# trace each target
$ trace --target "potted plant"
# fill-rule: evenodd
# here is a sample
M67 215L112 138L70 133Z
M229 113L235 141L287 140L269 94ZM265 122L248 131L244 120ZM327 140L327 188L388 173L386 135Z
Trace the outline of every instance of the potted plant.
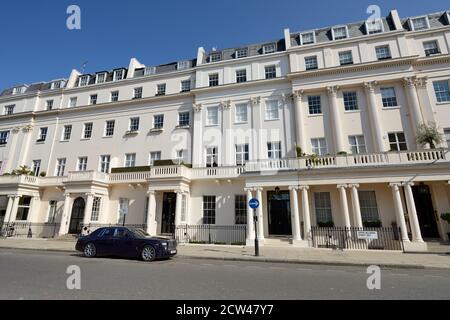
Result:
M24 166L21 166L17 169L13 171L13 175L31 175L32 173L32 172L27 166L23 165Z
M42 177L46 177L46 172L41 172L39 176Z
M305 154L302 149L299 145L296 145L296 152L297 158L300 158L305 156Z
M429 124L423 123L420 124L417 129L416 136L416 141L419 145L424 146L428 144L429 145L431 149L435 149L437 145L441 144L443 141L443 134L440 133L437 126L435 122L430 122Z
M349 154L345 151L341 151L336 154L339 156L346 156Z

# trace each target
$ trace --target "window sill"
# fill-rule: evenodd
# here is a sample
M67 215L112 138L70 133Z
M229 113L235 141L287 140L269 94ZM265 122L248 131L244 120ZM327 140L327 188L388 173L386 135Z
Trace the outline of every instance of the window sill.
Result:
M383 105L382 110L396 110L401 109L401 106L384 107Z
M220 125L218 124L209 124L205 125L205 127L217 127Z
M281 118L278 118L274 119L265 119L264 121L268 122L273 121L279 121L280 119Z
M61 143L65 143L70 142L70 140L60 140Z
M110 139L114 137L112 136L104 136L101 138L106 139Z
M152 128L154 129L150 129L150 133L161 133L165 130L162 128Z
M127 131L126 133L125 131L125 136L131 136L138 135L139 133L139 131Z
M248 124L248 121L244 121L246 122L234 122L234 125L243 125Z
M189 125L178 125L174 128L179 129L189 129L192 127Z
M450 101L447 101L443 102L438 102L435 104L439 106L442 105L449 105L450 103Z
M323 113L320 113L316 114L308 114L308 117L313 117L311 118L316 117L323 117Z
M359 108L358 110L345 110L344 113L345 114L360 113L360 112Z
M91 138L81 138L80 141L87 141L91 140Z

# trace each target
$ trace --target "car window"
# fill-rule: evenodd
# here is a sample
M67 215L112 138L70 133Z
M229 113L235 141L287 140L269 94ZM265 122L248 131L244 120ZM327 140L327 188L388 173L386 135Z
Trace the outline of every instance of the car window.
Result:
M129 233L127 229L122 228L118 228L116 232L115 237L121 238L125 238L128 234L129 237Z
M105 229L103 233L99 236L101 238L110 237L114 236L115 230L117 229L113 228L109 228Z

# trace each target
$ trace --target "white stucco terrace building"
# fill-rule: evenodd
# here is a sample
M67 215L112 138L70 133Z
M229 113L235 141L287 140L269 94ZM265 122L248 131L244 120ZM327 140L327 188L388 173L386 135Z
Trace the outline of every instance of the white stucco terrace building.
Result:
M402 19L394 9L388 16L373 23L359 22L300 32L285 30L283 39L235 48L208 52L199 47L197 58L153 67L131 59L128 67L86 74L73 70L68 78L10 88L0 93L0 161L0 220L7 229L14 223L32 226L32 236L41 237L79 233L82 225L141 224L152 234L173 234L175 226L206 226L215 230L216 242L229 242L230 232L245 232L243 242L252 245L254 238L253 210L248 208L248 198L258 198L261 204L256 213L259 219L256 225L261 244L287 239L286 245L313 246L313 230L326 226L365 228L378 226L398 228L406 250L426 250L426 239L448 240L449 224L439 216L450 211L450 12L443 12ZM416 144L416 131L421 123L436 123L446 140L435 149ZM9 175L24 164L32 169L33 175ZM198 241L195 235L182 235Z

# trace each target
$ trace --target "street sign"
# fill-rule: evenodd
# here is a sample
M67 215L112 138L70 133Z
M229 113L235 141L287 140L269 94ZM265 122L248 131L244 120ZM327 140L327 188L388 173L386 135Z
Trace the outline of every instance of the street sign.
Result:
M357 234L358 239L363 240L378 240L378 232L376 231L358 231Z
M250 200L249 203L250 208L255 209L259 208L260 204L258 199L254 198Z

